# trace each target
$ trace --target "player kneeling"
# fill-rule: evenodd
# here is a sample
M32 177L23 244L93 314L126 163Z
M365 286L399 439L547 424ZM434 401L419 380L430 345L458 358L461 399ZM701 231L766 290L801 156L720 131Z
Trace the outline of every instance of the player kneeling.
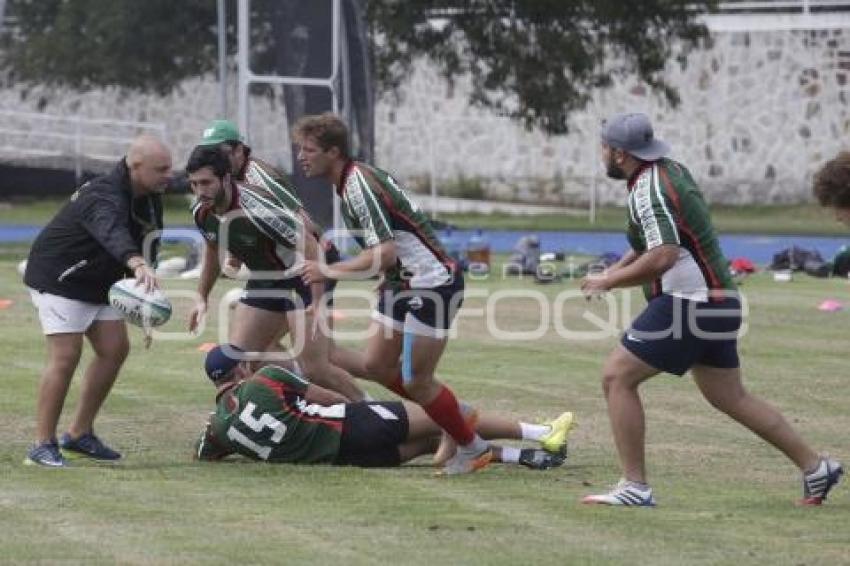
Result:
M248 362L238 362L239 351L228 346L219 346L208 353L205 370L217 389L216 407L196 447L196 457L205 460L216 460L235 453L254 459L278 463L351 465L365 467L385 467L396 466L422 455L435 453L440 445L441 430L417 404L403 402L365 402L347 403L341 395L311 383L283 367L267 366L252 374ZM469 419L483 438L521 439L539 441L541 448L493 447L495 460L507 463L518 463L534 469L545 469L561 465L566 457L567 438L573 424L572 413L565 413L549 424L537 425L470 410Z

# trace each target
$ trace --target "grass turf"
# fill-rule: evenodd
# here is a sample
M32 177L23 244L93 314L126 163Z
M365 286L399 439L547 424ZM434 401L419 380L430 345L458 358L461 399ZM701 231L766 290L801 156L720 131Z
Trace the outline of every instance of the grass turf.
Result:
M526 279L469 281L470 293L439 372L461 397L481 407L536 421L573 409L580 420L565 467L543 473L499 465L473 476L440 480L424 460L392 471L260 464L238 460L214 464L193 462L192 445L213 403L213 391L201 374L199 344L216 340L215 315L201 337L178 339L190 303L175 298L175 316L163 329L175 338L159 337L148 352L142 348L140 331L131 328L132 352L97 422L97 433L125 454L123 463L108 467L79 460L66 470L37 469L21 465L33 435L34 399L45 350L35 312L14 268L22 247L10 247L0 257L0 298L14 301L1 312L0 349L7 366L0 404L0 543L4 563L53 562L96 564L277 563L530 564L809 564L845 562L850 554L850 487L841 484L822 508L796 508L800 487L798 471L778 453L703 402L690 379L659 376L643 386L648 422L648 462L659 505L654 511L580 506L580 496L607 488L619 473L599 382L602 361L617 339L566 340L555 329L589 329L584 313L607 317L606 303L569 300L555 313L547 306L549 322L535 339L495 339L488 327L507 333L539 328L543 310L559 293L576 289L575 281L539 286ZM848 460L846 432L850 426L850 396L846 395L846 336L850 335L850 312L822 313L815 307L827 296L850 301L848 281L801 278L779 284L759 273L742 286L750 303L749 330L740 343L749 388L773 402L816 447ZM64 426L76 404L79 371L61 419ZM363 329L366 321L349 313L340 330ZM166 290L193 289L194 282L166 280ZM522 290L535 293L525 300L504 294ZM216 296L234 284L221 281ZM370 286L345 283L344 287L367 290ZM349 298L342 306L364 308ZM642 300L631 292L635 310Z
M722 233L825 235L846 234L846 227L834 221L830 212L812 204L799 205L753 206L712 206L712 215L718 230ZM498 214L441 214L438 220L464 228L536 230L619 231L623 229L625 221L625 209L616 207L601 207L597 213L596 223L590 224L586 210L575 210L573 214L556 214L537 216ZM0 224L27 224L42 225L49 221L65 200L56 198L31 201L0 202ZM188 212L189 202L185 196L169 195L165 200L165 226L192 224Z

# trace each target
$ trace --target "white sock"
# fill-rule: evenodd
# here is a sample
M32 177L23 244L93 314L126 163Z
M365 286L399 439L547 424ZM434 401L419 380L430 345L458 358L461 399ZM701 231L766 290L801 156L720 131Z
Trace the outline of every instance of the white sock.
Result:
M521 434L523 440L528 440L537 441L551 432L551 427L548 425L542 425L520 422Z
M521 450L515 447L501 447L501 459L503 463L509 463L514 464L519 462Z

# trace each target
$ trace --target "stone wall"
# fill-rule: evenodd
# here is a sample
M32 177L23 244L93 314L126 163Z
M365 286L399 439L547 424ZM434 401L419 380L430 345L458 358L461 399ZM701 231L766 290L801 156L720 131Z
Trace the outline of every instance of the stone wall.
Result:
M558 204L586 205L593 191L601 203L621 202L621 186L607 180L599 162L598 127L601 118L618 111L635 110L647 112L655 123L657 135L673 145L673 157L688 165L712 203L782 203L810 201L810 177L819 164L849 145L848 77L850 73L850 31L716 33L713 49L692 54L685 69L671 62L667 71L671 82L679 88L683 103L673 110L634 78L628 78L611 89L597 94L588 110L573 116L570 134L551 138L467 105L468 84L460 81L451 90L429 66L421 65L405 88L401 102L387 98L376 107L376 161L418 190L428 191L432 181L439 192L451 195ZM181 166L206 123L217 115L219 89L213 77L187 81L178 91L164 98L147 95L122 95L116 88L82 95L14 89L0 90L0 111L36 112L49 115L162 123L167 141L175 148L175 166ZM286 167L290 167L286 122L278 98L253 97L251 109L251 142L257 154ZM125 127L110 143L101 139L116 128L88 125L84 154L119 155L135 128ZM0 160L14 158L21 148L48 144L43 137L2 134ZM17 129L71 128L66 124L33 121L24 125L3 115L3 120ZM235 115L235 88L230 88L230 115ZM63 147L52 151L74 151L67 139Z
M673 146L672 156L690 167L710 201L726 203L786 203L809 201L811 176L821 163L850 144L850 112L848 108L850 65L850 33L839 31L798 32L716 33L713 49L693 53L684 69L671 62L666 73L681 93L682 104L674 110L633 77L596 96L590 108L574 117L570 134L551 138L467 107L464 84L451 91L431 69L419 69L406 89L403 105L382 104L378 110L377 156L397 172L422 184L433 171L445 192L480 190L470 180L476 180L486 193L497 198L518 197L546 202L585 204L594 189L600 202L621 202L621 186L606 180L598 156L598 125L603 117L619 111L636 110L650 114L657 134Z

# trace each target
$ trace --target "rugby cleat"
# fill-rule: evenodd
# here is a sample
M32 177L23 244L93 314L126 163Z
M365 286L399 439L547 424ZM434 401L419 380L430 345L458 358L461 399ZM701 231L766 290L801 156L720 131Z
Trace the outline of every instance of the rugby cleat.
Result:
M458 475L471 473L482 469L486 467L491 463L493 456L492 451L488 445L484 450L476 453L462 448L457 450L454 456L449 459L441 470L437 471L437 475L444 476Z
M457 444L447 432L443 431L441 437L440 442L432 460L433 465L437 467L443 466L457 452ZM472 407L465 408L467 409L462 408L465 424L475 433L478 424L479 416L478 410Z
M519 464L534 470L546 470L563 465L564 459L560 455L550 454L544 450L531 448L524 448L520 450Z
M104 461L116 461L121 458L121 454L107 446L96 436L92 433L86 433L75 439L71 437L67 432L62 436L61 443L61 447L63 451L68 451L74 454L82 455L95 460Z
M63 457L55 440L54 441L46 442L33 446L29 451L27 457L23 462L27 465L37 465L55 468L67 466L67 462Z
M573 412L563 412L558 418L546 424L551 428L550 432L540 439L541 447L547 452L551 454L566 458L567 446L567 438L575 423Z
M651 488L647 485L621 479L617 485L610 491L604 494L592 495L585 496L581 501L585 504L597 504L619 506L654 507L656 504Z
M840 462L826 457L822 457L815 471L803 475L803 498L800 502L801 505L821 505L826 498L831 489L838 483L844 471Z

